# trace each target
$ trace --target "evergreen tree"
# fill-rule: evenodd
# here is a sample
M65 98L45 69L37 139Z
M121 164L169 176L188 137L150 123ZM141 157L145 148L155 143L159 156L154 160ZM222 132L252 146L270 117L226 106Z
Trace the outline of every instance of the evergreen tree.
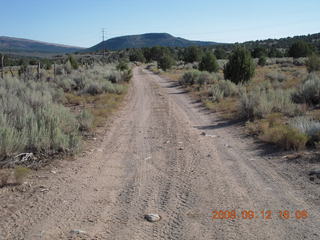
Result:
M266 57L265 56L261 56L258 61L258 65L263 66L265 66L267 61Z
M130 51L129 60L132 62L139 62L143 63L146 62L146 59L141 49L134 49Z
M255 48L254 48L252 52L252 57L255 58L260 58L266 55L267 53L266 49L264 47L260 46L259 46Z
M247 81L251 79L254 74L255 68L251 55L249 51L243 47L237 47L229 58L229 62L225 65L224 70L224 75L225 79L228 79L235 83L238 83Z
M313 54L309 56L307 61L306 64L308 71L308 72L319 71L320 71L320 57L318 55L314 54Z
M198 62L200 61L203 55L203 54L202 50L199 47L193 46L186 48L184 52L184 61L189 63Z
M217 61L215 55L210 52L207 52L203 57L199 65L199 69L200 71L217 72L218 70L218 66Z
M173 66L175 62L172 56L168 54L166 54L160 58L158 62L159 67L163 70L165 71L169 69Z
M217 48L214 52L215 55L217 59L226 59L227 57L227 53L224 49L220 48Z
M312 52L313 49L312 48L307 42L303 41L298 41L294 43L293 43L290 48L288 52L288 54L289 56L294 58L305 57L309 56Z

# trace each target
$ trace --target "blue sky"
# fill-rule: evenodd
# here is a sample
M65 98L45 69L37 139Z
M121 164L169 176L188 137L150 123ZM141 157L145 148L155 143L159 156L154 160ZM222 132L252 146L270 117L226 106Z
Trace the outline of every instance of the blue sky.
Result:
M192 0L163 0L159 1L145 0L0 0L1 13L0 18L0 36L12 36L85 47L91 46L101 41L101 28L106 28L106 38L118 36L151 32L167 32L176 36L194 40L205 40L223 42L241 42L249 40L284 37L320 32L320 0L270 0L266 1L252 0Z

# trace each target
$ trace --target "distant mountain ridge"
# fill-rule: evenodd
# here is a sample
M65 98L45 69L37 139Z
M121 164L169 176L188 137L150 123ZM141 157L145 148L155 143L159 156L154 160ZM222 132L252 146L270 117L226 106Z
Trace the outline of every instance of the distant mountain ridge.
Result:
M84 48L59 44L45 42L14 37L0 36L0 53L10 54L15 55L36 56L46 57L51 55L78 52L92 52L105 49L110 50L119 50L129 48L137 48L158 46L177 47L200 46L207 46L228 45L232 48L233 44L229 43L228 44L208 41L193 41L178 37L175 37L167 33L146 33L146 34L122 36L109 39L90 48ZM291 37L276 39L269 39L253 41L249 41L242 43L240 43L250 48L259 45L262 46L270 46L278 48L289 48L295 41L303 40L315 46L320 50L320 33L311 34Z
M65 45L44 42L32 40L21 38L17 38L4 36L0 36L0 51L3 52L7 53L18 54L20 53L33 55L34 54L56 54L69 53L78 51L83 50L83 48Z
M221 44L216 42L200 41L194 41L188 40L183 38L175 37L167 33L147 33L145 34L124 36L112 38L96 45L86 50L89 51L96 51L105 49L110 50L119 50L129 48L134 48L151 47L155 46L176 47L186 47L195 45L198 46L203 46L216 45Z
M299 41L305 41L311 44L320 46L320 33L314 33L316 34L301 35L290 37L274 39L270 39L251 41L249 41L242 43L247 46L261 45L270 46L274 46L280 48L289 48L294 42Z

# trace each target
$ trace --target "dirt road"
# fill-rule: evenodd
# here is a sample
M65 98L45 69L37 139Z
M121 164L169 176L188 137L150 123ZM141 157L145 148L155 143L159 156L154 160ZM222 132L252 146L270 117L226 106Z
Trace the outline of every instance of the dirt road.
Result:
M249 140L244 139L236 132L234 127L216 120L213 115L202 110L180 89L175 87L169 82L139 68L134 69L133 84L126 104L114 120L112 126L106 133L101 141L97 141L96 148L91 152L73 162L63 162L56 173L50 173L50 178L40 178L28 187L23 194L2 190L0 197L0 239L117 239L121 240L164 239L291 239L320 239L320 231L319 190L318 186L303 182L288 168L286 173L282 174L279 168L255 149ZM235 219L212 219L212 210L236 210L239 218ZM163 219L156 223L149 223L143 218L146 213L159 213ZM304 220L297 220L294 216L294 210L307 210L310 216ZM253 220L242 219L241 210L253 210L256 214ZM288 210L293 218L289 219L278 218L278 210ZM272 211L272 219L262 219L261 210ZM71 230L82 230L78 234Z

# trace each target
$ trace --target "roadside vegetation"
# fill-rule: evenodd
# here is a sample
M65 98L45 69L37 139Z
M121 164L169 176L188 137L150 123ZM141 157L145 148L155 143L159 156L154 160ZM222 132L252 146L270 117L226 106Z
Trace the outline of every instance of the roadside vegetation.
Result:
M19 165L32 166L38 166L46 159L50 159L57 155L74 154L80 149L82 140L94 134L94 128L104 126L107 118L113 110L117 108L127 90L128 83L131 77L131 71L126 63L107 64L102 62L89 63L83 64L71 55L64 62L48 67L42 66L40 71L29 65L21 65L18 72L5 74L0 80L0 166L15 166ZM20 167L16 172L16 179L20 182L26 171Z
M319 46L303 40L299 39L289 45L282 41L272 45L259 44L259 42L249 42L243 45L231 44L206 47L191 46L186 48L157 47L137 49L128 49L115 52L108 51L86 54L64 55L56 56L50 59L44 59L9 56L1 57L4 66L1 66L0 87L0 165L17 165L25 163L38 163L41 159L60 154L73 154L79 150L83 138L92 135L93 130L104 125L106 119L122 100L132 74L128 64L129 61L138 64L145 63L149 70L175 80L203 102L206 107L219 113L223 118L245 120L248 132L266 142L274 143L285 149L299 150L308 147L320 146L319 127L320 113L318 109L320 102L320 67Z
M320 60L317 48L311 44L300 40L294 43L285 50L272 47L257 46L252 48L236 45L231 52L219 47L214 50L196 47L189 47L180 52L176 48L176 63L169 69L162 69L155 63L149 63L147 67L154 72L176 81L204 103L207 108L219 113L222 118L229 119L238 119L246 122L247 133L265 142L275 144L286 150L299 150L320 146L320 113L319 109L320 101Z

